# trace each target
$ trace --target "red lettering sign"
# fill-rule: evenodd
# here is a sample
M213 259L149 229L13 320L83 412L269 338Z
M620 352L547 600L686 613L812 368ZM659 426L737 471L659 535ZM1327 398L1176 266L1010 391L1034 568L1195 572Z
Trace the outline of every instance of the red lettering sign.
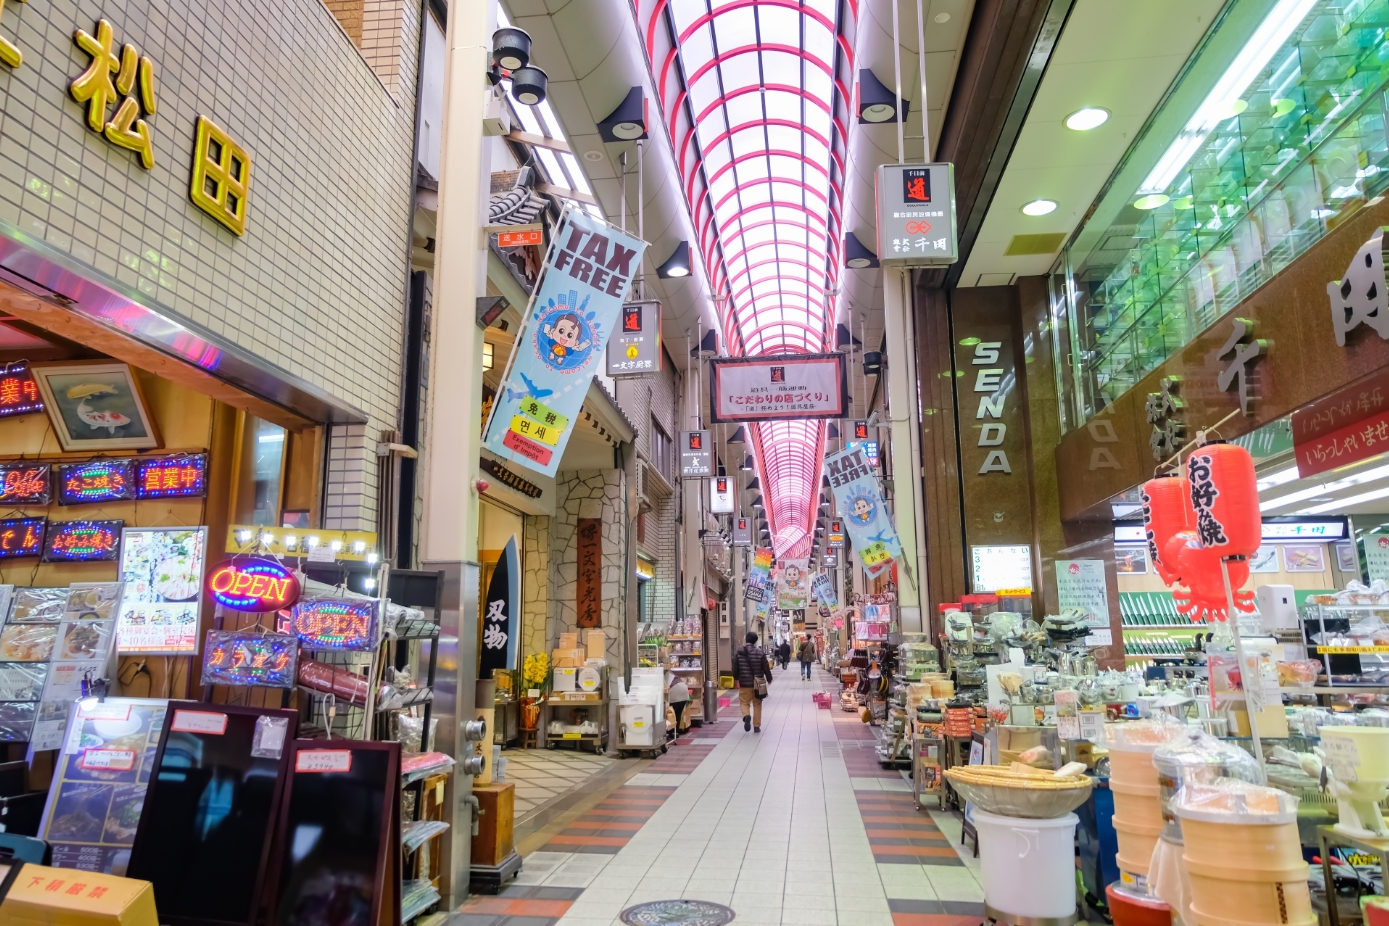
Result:
M234 610L249 612L269 612L290 608L300 599L301 587L297 576L287 567L271 559L252 558L225 560L208 573L207 590L218 603Z
M576 587L576 602L577 624L579 628L596 628L601 626L602 620L602 520L595 518L580 518L578 522L578 535Z
M523 436L514 431L508 430L503 439L503 444L510 449L527 458L543 465L548 464L553 454L551 450L538 443Z

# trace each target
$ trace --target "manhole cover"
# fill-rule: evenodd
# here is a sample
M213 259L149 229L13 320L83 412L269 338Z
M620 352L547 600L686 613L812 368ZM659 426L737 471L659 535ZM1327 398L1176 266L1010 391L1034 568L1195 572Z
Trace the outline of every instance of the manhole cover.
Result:
M734 911L728 907L704 901L683 899L657 901L635 905L621 912L620 920L630 926L723 926L733 921L735 917Z

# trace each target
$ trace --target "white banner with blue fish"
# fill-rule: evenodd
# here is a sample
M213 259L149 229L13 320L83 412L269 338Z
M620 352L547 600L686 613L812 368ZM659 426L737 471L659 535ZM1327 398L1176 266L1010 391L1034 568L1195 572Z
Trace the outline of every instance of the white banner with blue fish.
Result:
M639 266L647 244L598 219L571 209L563 218L551 244L542 274L485 431L484 444L494 455L554 477L594 374L603 368L606 346L617 321L632 278Z

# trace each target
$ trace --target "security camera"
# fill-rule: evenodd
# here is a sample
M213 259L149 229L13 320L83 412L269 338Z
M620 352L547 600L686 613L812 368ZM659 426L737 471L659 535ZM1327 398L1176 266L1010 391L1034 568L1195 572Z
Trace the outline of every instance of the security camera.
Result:
M492 40L492 62L496 67L513 72L526 66L530 61L531 38L525 31L514 28L502 28L495 31Z

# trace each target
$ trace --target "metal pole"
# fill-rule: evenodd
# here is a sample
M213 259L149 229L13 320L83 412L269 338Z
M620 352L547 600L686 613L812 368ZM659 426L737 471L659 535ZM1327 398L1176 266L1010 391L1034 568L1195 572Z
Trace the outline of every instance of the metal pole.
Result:
M642 140L638 140L636 145L637 149L637 223L638 239L644 241L644 194L643 171L643 154L644 148ZM647 299L647 294L645 283L644 260L639 272L640 288L640 299Z
M621 179L621 191L622 203L620 225L621 230L625 233L628 208L627 177L627 152L624 150L620 155L619 159Z
M901 73L899 16L898 0L893 0L892 7L894 67L896 100L895 113L898 156L898 164L905 163L904 144L904 127Z
M1228 561L1221 557L1221 568L1227 600L1227 623L1232 631L1243 691L1245 707L1249 720L1253 755L1262 768L1264 761L1255 707L1256 702L1262 706L1262 690L1257 697L1251 693L1261 686L1261 677L1257 669L1251 674L1246 662L1228 568Z
M924 37L924 13L922 0L916 0L919 73L920 77L919 110L922 122L923 154L923 161L931 163L932 155L930 143L927 100L926 55Z

